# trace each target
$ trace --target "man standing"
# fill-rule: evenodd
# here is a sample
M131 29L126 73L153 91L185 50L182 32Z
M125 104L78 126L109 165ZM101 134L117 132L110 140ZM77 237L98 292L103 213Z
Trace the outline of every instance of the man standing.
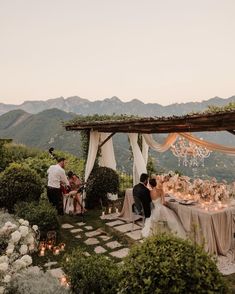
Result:
M140 177L140 183L134 186L133 191L133 196L137 198L141 201L143 207L145 218L149 218L151 214L151 205L150 207L151 201L150 192L148 188L147 189L148 179L149 178L147 174L143 173Z
M51 165L47 171L48 177L47 195L50 203L54 206L55 206L59 215L63 215L63 197L61 189L61 184L63 184L67 186L69 186L69 182L66 176L64 168L65 166L65 158L59 158L57 164L55 165Z

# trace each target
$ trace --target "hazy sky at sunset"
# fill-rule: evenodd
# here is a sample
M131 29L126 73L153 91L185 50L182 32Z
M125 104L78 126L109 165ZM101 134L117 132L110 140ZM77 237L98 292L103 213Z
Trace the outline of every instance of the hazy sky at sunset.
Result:
M62 96L67 97L76 95L91 100L102 99L117 96L124 102L136 98L146 102L156 102L164 105L176 102L200 101L217 96L224 98L235 95L235 0L82 0L0 0L0 34L1 38L0 55L0 102L20 104L25 100L44 100Z

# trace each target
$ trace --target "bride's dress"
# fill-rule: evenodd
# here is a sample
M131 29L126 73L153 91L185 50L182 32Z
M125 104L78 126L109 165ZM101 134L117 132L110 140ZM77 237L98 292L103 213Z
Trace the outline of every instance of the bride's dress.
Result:
M161 198L152 201L153 205L150 218L146 219L144 227L142 231L142 233L143 237L147 237L154 234L154 229L157 225L158 222L164 222L166 223L169 230L175 235L184 239L186 238L186 234L184 229L180 221L175 213L170 209L165 206L161 203Z

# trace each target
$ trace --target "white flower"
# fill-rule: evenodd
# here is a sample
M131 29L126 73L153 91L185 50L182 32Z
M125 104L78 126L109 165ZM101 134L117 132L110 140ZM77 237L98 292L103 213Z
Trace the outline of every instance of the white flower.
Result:
M27 226L23 225L19 227L19 230L22 236L22 237L26 237L29 231L29 228Z
M11 279L11 276L10 275L6 275L3 280L5 284L6 283L9 283Z
M34 244L34 240L35 241L33 236L30 234L26 237L25 243L26 242L28 244Z
M16 271L26 267L26 263L22 260L21 259L17 259L13 264L13 267Z
M14 243L18 243L18 241L19 241L21 237L21 233L18 231L16 231L12 233L11 236L12 239Z
M18 223L19 222L21 224L23 224L24 220L25 219L19 219Z
M8 263L4 262L2 263L0 263L0 272L2 271L4 271L2 272L7 271L8 267Z
M0 286L0 294L3 294L5 290L6 289L2 286Z
M27 255L24 255L23 258L22 256L20 260L22 261L27 265L28 265L32 264L32 260L31 256Z
M30 250L28 251L33 251L35 248L34 244L30 244L28 249Z
M25 255L28 251L28 249L27 245L21 245L20 250L19 250L21 255Z
M6 252L7 255L11 255L12 254L14 250L12 249L7 249Z
M37 225L33 225L32 227L35 232L38 231L38 226Z
M28 227L29 226L29 222L26 220L24 220L22 224L23 225Z
M9 229L13 229L17 227L17 226L9 221L5 223L4 227Z
M0 257L0 263L8 263L9 259L6 255L4 255Z

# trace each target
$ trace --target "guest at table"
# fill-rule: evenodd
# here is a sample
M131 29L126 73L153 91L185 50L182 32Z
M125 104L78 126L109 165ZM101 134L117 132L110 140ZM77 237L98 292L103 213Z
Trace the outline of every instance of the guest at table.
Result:
M151 201L150 192L148 188L147 189L148 179L148 175L144 173L142 173L140 177L140 183L134 186L133 191L133 196L139 199L142 204L144 212L145 218L149 218L151 214Z

